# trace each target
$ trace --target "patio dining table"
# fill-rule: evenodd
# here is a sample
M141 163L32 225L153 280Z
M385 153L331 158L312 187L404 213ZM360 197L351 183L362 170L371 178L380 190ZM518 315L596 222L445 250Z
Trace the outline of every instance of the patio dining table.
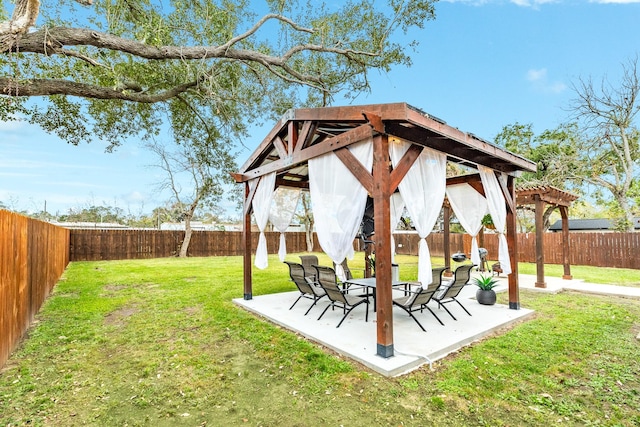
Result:
M374 313L376 310L376 280L375 276L370 278L364 278L350 279L343 282L345 284L349 284L364 287L371 290L371 294L374 300ZM403 281L397 281L393 280L391 286L394 287L407 286L409 282Z

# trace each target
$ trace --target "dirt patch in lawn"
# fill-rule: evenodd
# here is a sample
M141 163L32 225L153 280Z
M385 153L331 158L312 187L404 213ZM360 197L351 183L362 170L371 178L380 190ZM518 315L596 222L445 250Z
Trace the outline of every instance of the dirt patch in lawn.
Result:
M121 308L110 313L106 316L104 321L105 325L119 326L123 326L126 322L129 317L139 312L140 311L137 307L126 306Z

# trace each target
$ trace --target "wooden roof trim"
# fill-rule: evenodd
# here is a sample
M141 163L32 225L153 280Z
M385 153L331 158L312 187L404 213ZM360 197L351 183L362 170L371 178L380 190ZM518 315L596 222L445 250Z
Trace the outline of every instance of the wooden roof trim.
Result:
M364 140L373 137L373 131L369 124L364 124L355 128L293 153L286 157L241 173L234 174L233 176L236 182L242 182L259 177L271 172L281 172L289 169L308 160Z
M536 164L529 160L505 150L472 134L461 131L431 117L419 111L413 109L409 109L407 118L409 122L423 128L429 129L449 139L454 140L463 144L469 148L491 156L492 157L502 159L512 164L516 165L523 170L534 172L536 171ZM489 167L496 168L484 161L482 164ZM467 158L468 161L474 162L473 158Z
M559 206L564 206L569 207L571 203L579 198L579 196L557 188L552 186L537 186L535 187L530 187L517 190L517 203L523 205L536 203L535 202L534 196L539 196L541 200L547 203Z

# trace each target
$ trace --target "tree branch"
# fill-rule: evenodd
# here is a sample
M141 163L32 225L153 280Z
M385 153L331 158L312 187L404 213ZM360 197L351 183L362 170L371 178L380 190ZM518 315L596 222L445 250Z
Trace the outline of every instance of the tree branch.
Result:
M38 79L20 80L12 78L0 77L0 88L2 88L2 94L14 96L33 96L66 95L99 99L116 99L144 103L154 103L164 101L183 93L196 86L201 82L195 81L185 83L155 94L136 93L127 91L123 91L89 84L74 82L58 79Z

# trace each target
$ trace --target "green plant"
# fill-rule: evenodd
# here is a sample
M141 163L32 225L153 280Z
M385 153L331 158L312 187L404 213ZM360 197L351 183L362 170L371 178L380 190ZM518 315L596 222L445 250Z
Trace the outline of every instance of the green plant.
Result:
M497 286L498 282L494 277L490 276L481 275L480 277L474 278L474 284L477 286L482 290L491 290L495 287Z

